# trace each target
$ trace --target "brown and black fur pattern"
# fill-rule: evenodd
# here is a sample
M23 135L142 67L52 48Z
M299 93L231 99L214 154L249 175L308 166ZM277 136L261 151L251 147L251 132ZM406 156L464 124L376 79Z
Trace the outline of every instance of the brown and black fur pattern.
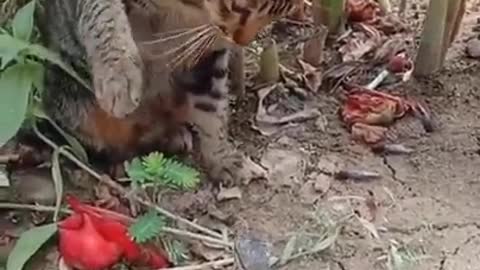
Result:
M229 81L228 77L231 46L226 40L242 45L248 44L259 30L273 19L293 11L294 5L287 0L108 0L48 0L43 6L44 10L39 15L41 32L48 47L56 51L77 70L85 70L84 75L92 74L93 92L86 89L56 66L49 66L46 76L46 88L42 97L47 113L64 128L78 138L95 153L104 153L114 162L119 162L145 152L156 150L175 153L192 150L192 134L187 127L194 124L199 136L200 157L211 177L229 183L241 179L245 180L263 176L263 170L231 145L227 139ZM155 34L186 28L193 28L202 25L211 25L218 33L220 38L202 47L201 55L194 55L197 60L191 65L179 63L172 69L167 65L168 61L156 58L156 54L166 50L161 43L143 46L155 38Z

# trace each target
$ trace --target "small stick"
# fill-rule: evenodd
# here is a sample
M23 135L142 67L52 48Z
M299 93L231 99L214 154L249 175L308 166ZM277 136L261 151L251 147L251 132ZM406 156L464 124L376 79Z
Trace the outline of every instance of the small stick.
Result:
M221 266L225 266L230 265L234 263L234 258L228 258L220 260L219 260L201 264L195 265L178 267L168 268L162 268L162 270L197 270L208 269L217 268Z
M220 245L228 247L231 247L231 243L207 236L202 235L174 228L167 227L163 227L162 230L164 232L179 236L183 236ZM0 209L12 209L27 210L43 212L55 212L56 208L51 206L37 205L27 204L5 203L0 203ZM95 211L108 215L114 216L120 220L124 220L129 223L134 223L135 219L117 212L101 208L95 208ZM74 212L72 210L66 209L61 209L60 211L61 213L70 214Z
M5 164L11 162L15 162L19 160L20 159L20 155L18 154L8 154L4 155L0 155L0 164Z
M99 181L100 182L109 186L114 189L121 194L125 196L128 192L120 185L108 177L103 176L98 173L87 165L81 161L71 153L63 148L61 148L52 141L39 132L38 128L34 125L34 130L37 135L43 141L48 145L54 149L58 149L59 153L66 157ZM186 219L178 216L148 201L139 197L138 195L132 195L134 200L148 207L153 208L160 213L167 217L190 226L213 237L220 239L224 239L222 235L214 231L197 224Z
M403 16L406 10L407 6L407 0L401 0L399 7L399 13L400 17L404 17Z
M374 80L369 83L365 88L368 89L372 90L374 89L384 81L390 73L387 69L385 69L377 75Z
M7 203L0 203L0 209L10 209L27 210L43 212L55 212L56 207L40 205L25 204ZM71 213L73 212L67 209L61 209L60 211L63 213Z

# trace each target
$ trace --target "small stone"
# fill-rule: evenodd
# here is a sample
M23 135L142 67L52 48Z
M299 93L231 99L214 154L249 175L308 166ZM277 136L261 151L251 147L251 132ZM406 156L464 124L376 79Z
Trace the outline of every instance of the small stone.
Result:
M471 39L467 44L467 53L469 57L476 58L480 58L480 39Z
M299 194L301 202L307 204L312 204L316 202L319 198L319 194L314 190L315 181L311 180L309 181L307 181L300 189Z
M314 190L319 193L324 194L330 189L330 181L329 176L328 176L324 174L321 174L317 176L317 177L314 181Z
M276 185L284 187L292 187L295 183L300 183L304 176L305 169L306 165L306 158L302 151L287 150L272 148L267 151L263 155L261 163L267 168L270 174L269 177Z
M322 156L317 165L317 169L325 173L335 173L333 172L337 171L337 168L341 166L343 162L342 161L339 157L333 154L329 155Z

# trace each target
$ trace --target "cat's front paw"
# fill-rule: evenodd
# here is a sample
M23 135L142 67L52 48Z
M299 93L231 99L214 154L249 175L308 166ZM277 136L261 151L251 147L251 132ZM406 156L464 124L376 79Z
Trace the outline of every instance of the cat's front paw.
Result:
M190 129L186 126L182 126L175 132L169 136L167 142L163 144L165 144L165 149L163 149L165 152L173 154L186 154L190 153L193 149L193 135Z
M114 116L122 118L135 110L138 106L143 93L143 67L141 57L136 53L131 53L125 52L125 54L109 61L94 61L93 66L93 73L95 93L97 101L102 109Z
M222 183L225 186L231 186L241 184L248 184L250 181L258 179L267 179L267 171L242 153L240 152L234 152L226 157L217 160L212 166L209 172L209 175L214 181Z

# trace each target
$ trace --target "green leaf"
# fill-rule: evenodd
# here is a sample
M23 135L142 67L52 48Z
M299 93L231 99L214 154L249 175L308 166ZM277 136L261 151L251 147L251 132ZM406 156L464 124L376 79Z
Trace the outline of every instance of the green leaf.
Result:
M177 161L171 159L167 159L165 163L165 168L160 176L167 181L167 183L173 187L184 189L191 189L195 188L200 181L199 175L198 171Z
M288 241L284 249L280 258L279 264L282 265L283 265L289 261L293 254L294 254L297 243L297 239L298 239L297 235L293 235Z
M34 44L29 46L28 47L28 53L37 57L48 61L56 65L57 65L74 78L86 88L91 90L91 85L83 79L77 73L72 67L63 61L59 55L38 44Z
M44 66L40 63L33 61L27 61L27 62L32 68L31 72L33 85L37 90L42 91L43 91L44 87L44 80L45 70Z
M44 226L35 227L23 233L22 234L16 243L7 260L7 270L22 270L25 264L39 249L50 237L56 233L57 229L57 224L53 223L52 224L42 225Z
M151 175L154 176L159 176L159 173L164 169L165 165L165 159L163 154L158 152L154 152L147 155L149 156L143 157L143 161L142 163L146 172Z
M16 59L19 53L27 48L29 44L22 41L14 38L8 34L0 34L0 57L1 61L0 70L3 70L12 60Z
M171 188L188 189L192 189L200 182L199 173L198 171L175 160L170 158L166 158L162 153L154 152L147 156L143 157L141 161L137 158L133 160L130 164L128 164L126 169L129 176L135 183L140 185L153 184L159 186L166 186Z
M159 235L166 223L165 217L159 215L156 211L150 210L148 213L142 216L133 224L129 228L129 233L134 239L137 243L144 243L154 238Z
M25 118L27 110L29 93L32 88L32 73L35 67L28 63L24 64L16 64L6 69L2 74L0 78L0 147L15 135Z
M14 37L25 41L29 41L32 33L33 28L34 14L36 2L37 1L33 0L18 10L16 14L13 19L12 23L13 33Z
M55 149L52 156L52 165L51 169L52 177L54 184L56 196L56 201L54 214L53 219L54 222L57 222L58 218L58 215L60 211L62 198L63 196L63 177L61 171L59 157L62 147Z
M140 159L138 158L134 158L130 163L126 163L126 172L129 178L134 182L141 185L142 184L146 183L146 181L151 180L151 177L145 170Z

